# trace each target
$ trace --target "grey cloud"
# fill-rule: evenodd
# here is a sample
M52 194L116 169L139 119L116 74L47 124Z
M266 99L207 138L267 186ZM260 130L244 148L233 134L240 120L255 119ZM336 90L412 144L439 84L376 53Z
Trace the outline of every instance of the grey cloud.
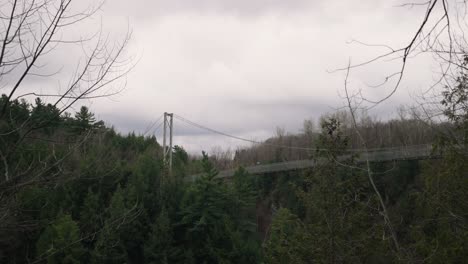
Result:
M343 72L328 74L325 70L347 64L348 56L353 56L353 63L383 51L357 45L347 45L350 36L366 42L392 44L404 43L404 38L414 32L409 22L420 21L418 16L394 15L393 1L379 0L350 1L334 0L301 0L297 1L277 0L203 0L199 1L177 0L111 0L105 4L102 21L115 32L125 33L126 17L130 17L134 33L128 53L142 56L140 62L128 77L127 90L110 101L105 99L93 100L91 108L102 119L122 133L133 131L142 133L149 124L165 111L177 113L193 121L230 134L263 140L274 133L277 126L283 127L290 132L300 131L304 119L312 118L317 119L321 114L332 111L343 104L337 92L343 89ZM176 122L177 144L186 144L193 150L210 149L212 143L231 147L240 143ZM417 62L408 66L411 71L395 99L371 113L388 114L394 106L405 100L407 87L424 86L427 74L425 63ZM363 92L375 97L382 95L382 89L366 90L363 84L392 69L385 67L378 67L374 64L369 68L352 71L350 85L354 89L364 88ZM48 58L49 66L64 65L73 70L77 59L60 51ZM57 80L67 83L70 74L64 74L43 83L28 78L28 89L34 89L33 85L57 87ZM90 21L77 33L93 31L99 23L99 19Z
M156 0L152 1L134 0L130 6L127 1L117 1L110 4L106 7L119 14L124 15L133 15L137 18L188 12L203 13L225 13L237 15L256 15L271 12L295 12L321 5L322 1L296 0L287 1L283 0L199 0L195 1L191 0Z
M262 101L255 102L250 100L240 101L227 101L223 103L223 107L218 111L213 113L200 116L193 116L188 112L181 112L176 113L192 121L216 130L234 135L239 135L248 133L255 130L269 131L273 134L277 126L282 127L291 132L296 132L300 130L304 119L313 119L317 120L320 115L331 110L331 106L312 98L286 98L282 100ZM122 114L108 113L104 115L106 121L114 125L120 131L126 133L132 131L139 133L144 133L150 124L161 115L157 114L150 118L131 114ZM213 134L211 132L191 126L177 119L174 119L175 132L176 136L208 136ZM160 126L156 134L161 135L162 128ZM153 133L155 127L149 131Z
M381 0L342 1L312 0L195 0L155 0L151 1L141 0L133 0L130 5L128 0L115 0L106 5L106 10L115 14L133 17L137 20L143 20L156 17L178 14L205 14L203 15L218 14L239 16L246 17L253 17L266 14L281 15L309 14L316 16L334 16L340 13L340 9L345 10L353 7L353 12L338 15L335 19L340 20L343 15L360 15L375 9L389 1Z

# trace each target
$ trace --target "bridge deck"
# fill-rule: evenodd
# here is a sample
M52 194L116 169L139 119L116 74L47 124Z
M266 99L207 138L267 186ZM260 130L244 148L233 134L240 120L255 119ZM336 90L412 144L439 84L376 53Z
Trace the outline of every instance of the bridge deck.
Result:
M359 153L358 162L364 162L368 160L372 162L385 161L410 160L427 159L436 156L432 156L432 145L420 145L418 146L412 146L397 148L389 148L384 150L372 151L365 153ZM262 174L286 171L305 169L313 167L316 163L312 160L298 160L294 161L290 161L244 167L251 174ZM234 168L229 170L224 170L219 172L218 177L221 178L228 178L233 176L236 170ZM196 174L189 177L192 181L203 174ZM345 158L347 156L343 156L341 159Z

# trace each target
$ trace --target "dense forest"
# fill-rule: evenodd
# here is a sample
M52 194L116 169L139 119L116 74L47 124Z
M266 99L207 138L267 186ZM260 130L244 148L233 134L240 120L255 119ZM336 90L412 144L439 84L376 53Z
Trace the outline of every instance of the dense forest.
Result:
M354 143L350 128L335 114L320 120L320 128L311 135L311 146L329 151L318 151L308 158L323 160L312 170L253 176L240 166L232 179L224 180L217 178L218 169L210 156L204 152L200 159L191 158L181 146L172 148L174 160L171 174L162 159L162 149L155 137L146 137L133 134L121 135L102 121L97 121L88 108L84 107L74 114L60 113L56 107L37 98L33 104L23 100L13 100L8 105L8 113L0 121L1 187L0 259L1 263L312 263L462 263L468 256L468 240L467 219L468 205L467 148L468 140L467 75L462 72L457 85L444 91L442 104L446 120L444 124L429 125L411 121L366 122L360 129L374 128L383 131L413 131L403 137L394 134L392 145L431 143L441 156L435 160L371 164L367 167L355 161L358 154L339 159ZM192 181L185 176L194 171L204 172L202 176ZM409 141L415 134L420 134L419 141ZM257 146L243 152L256 151L263 146ZM0 106L7 100L3 95Z
M234 2L247 2L248 15L242 16L236 7L215 20L205 20L205 12L175 12L184 1L176 1L175 5L154 1L136 4L133 1L121 1L127 5L110 4L123 13L109 13L114 22L135 11L138 22L151 20L156 24L139 24L140 41L149 44L148 66L134 78L140 79L131 85L148 85L127 98L132 106L115 113L118 117L141 102L142 97L166 101L187 108L186 111L221 112L224 120L234 111L227 106L241 96L244 99L265 79L268 89L255 91L260 96L239 104L248 111L257 111L257 106L271 99L267 93L301 98L302 104L306 94L293 93L294 86L312 87L305 77L313 64L323 65L343 52L332 43L339 34L352 34L345 31L333 31L342 24L353 24L359 15L385 38L397 40L399 47L350 40L364 47L366 59L332 71L346 73L342 95L345 110L325 115L317 121L305 120L301 134L287 133L279 128L275 137L232 152L220 150L193 156L181 146L163 149L156 137L136 133L122 134L84 106L88 102L121 94L139 58L126 48L139 46L130 42L132 31L127 24L127 32L122 39L114 39L110 31L125 28L122 24L102 25L102 19L93 18L104 7L104 0L84 4L75 0L4 0L0 5L0 263L466 263L468 258L468 59L466 34L467 1L433 0L423 2L402 1L400 8L424 10L411 36L407 32L387 32L369 15L374 9L351 9L340 0L323 11L314 5L314 31L305 26L309 12L296 17L278 10L291 4L285 1L261 1L267 19L255 26L254 15L261 4L249 6L249 1L234 1L226 6L210 6L225 1L185 1L189 7L207 6L210 15L235 6ZM399 112L399 117L387 121L367 116L366 111L383 104L408 85L427 85L419 79L424 74L417 72L415 82L404 83L410 67L431 68L437 80L412 110ZM431 145L433 155L420 160L372 162L360 156L374 148ZM310 169L255 175L248 173L251 165L308 159L316 165ZM360 77L348 79L351 71L367 70L371 80L382 79L371 93L363 93ZM320 91L338 88L327 81L314 81L317 102L327 100ZM234 42L229 39L221 41L241 49L243 53L209 44L237 31ZM391 26L406 25L408 21L395 12L372 15L395 17ZM269 23L281 15L302 31ZM434 56L435 65L408 63L419 56ZM295 101L271 100L272 108L293 107ZM149 4L167 5L180 22ZM310 51L313 63L291 63ZM200 107L218 99L213 90L225 97L215 107ZM230 68L217 60L225 55L237 66ZM235 169L233 177L221 178L219 172L224 169ZM395 63L399 68L375 67L375 62ZM163 153L172 152L172 167L164 160ZM247 70L235 72L244 66L237 61L249 61ZM287 74L280 79L270 78L284 70ZM188 29L189 39L175 33ZM165 34L149 37L158 28ZM220 86L233 87L232 91L217 90ZM170 90L177 82L184 90ZM243 25L248 35L237 35ZM288 60L276 60L275 51ZM268 4L281 3L277 11ZM304 34L315 34L308 43ZM373 47L385 50L376 56ZM266 67L266 75L254 69ZM321 50L313 45L318 43L327 46ZM178 46L175 50L164 50L162 47ZM194 19L203 18L202 24L193 23ZM277 46L268 53L267 45ZM353 14L346 20L340 14ZM208 28L204 34L199 34L202 27ZM207 71L196 71L206 65ZM180 73L190 72L190 78Z

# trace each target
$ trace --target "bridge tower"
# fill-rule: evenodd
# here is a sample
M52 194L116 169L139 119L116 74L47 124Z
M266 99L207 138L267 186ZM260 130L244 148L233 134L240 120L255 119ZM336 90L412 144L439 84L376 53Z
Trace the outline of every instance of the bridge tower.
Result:
M164 165L168 167L169 171L170 174L172 170L172 158L173 128L173 113L170 113L164 112L164 118L163 143L163 159ZM167 137L169 137L169 145L167 145ZM168 132L167 130L169 130L169 134Z

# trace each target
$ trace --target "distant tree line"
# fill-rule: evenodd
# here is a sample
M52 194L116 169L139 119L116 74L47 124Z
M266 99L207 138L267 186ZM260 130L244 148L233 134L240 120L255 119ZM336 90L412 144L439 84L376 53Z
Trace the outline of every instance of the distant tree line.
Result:
M288 133L283 129L278 128L275 136L266 140L261 144L257 144L247 147L240 148L234 151L229 150L223 151L218 148L210 155L211 160L221 169L252 165L304 159L311 159L316 153L317 143L321 133L320 127L321 123L332 118L338 120L343 133L345 133L349 139L348 149L362 149L358 139L351 123L351 118L347 112L343 111L332 113L324 115L319 119L317 124L312 120L305 120L303 127L302 132L296 134ZM403 147L428 144L429 146L436 141L439 136L454 130L452 126L449 122L442 122L430 124L424 120L421 119L420 114L412 110L400 108L399 117L384 121L379 120L370 117L363 112L360 116L358 127L360 132L368 141L369 148L373 149L397 147Z

